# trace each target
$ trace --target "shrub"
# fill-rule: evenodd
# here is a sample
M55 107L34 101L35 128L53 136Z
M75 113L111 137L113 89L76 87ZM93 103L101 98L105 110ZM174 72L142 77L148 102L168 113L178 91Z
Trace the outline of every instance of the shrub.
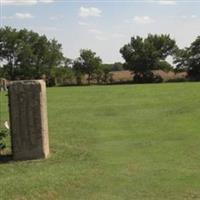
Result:
M134 78L133 79L135 83L159 83L163 82L163 80L161 76L153 74L153 72L149 71L151 72L139 73L135 74Z

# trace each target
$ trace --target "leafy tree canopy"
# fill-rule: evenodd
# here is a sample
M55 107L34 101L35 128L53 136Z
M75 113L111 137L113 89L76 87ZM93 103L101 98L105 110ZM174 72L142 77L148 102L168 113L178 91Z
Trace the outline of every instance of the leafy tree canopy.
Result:
M113 64L103 64L103 68L106 69L110 71L120 71L124 70L123 65L121 62L116 62Z
M159 69L159 63L160 61L164 61L167 57L167 56L172 55L174 51L176 48L176 44L175 40L171 39L169 35L155 35L149 34L147 38L144 39L138 36L137 37L133 37L131 38L131 42L120 49L120 52L125 60L126 61L125 66L126 68L131 70L137 73L143 74L150 71L154 69Z
M1 51L0 60L3 65L4 73L8 79L14 80L18 78L22 79L39 78L44 74L49 77L53 68L63 64L63 55L61 51L61 45L54 39L49 41L45 35L40 36L39 34L32 31L28 31L27 29L19 30L8 27L0 28L0 47Z
M177 50L174 63L176 64L177 71L178 70L184 70L188 72L188 74L189 78L195 81L199 81L200 79L200 36L198 36L195 41L191 44L189 48L181 49Z
M89 49L84 49L80 50L80 57L76 59L73 66L76 72L74 73L80 76L82 74L87 74L88 76L88 84L90 84L90 81L93 74L94 73L100 69L102 64L102 61L100 57L96 56L96 53Z

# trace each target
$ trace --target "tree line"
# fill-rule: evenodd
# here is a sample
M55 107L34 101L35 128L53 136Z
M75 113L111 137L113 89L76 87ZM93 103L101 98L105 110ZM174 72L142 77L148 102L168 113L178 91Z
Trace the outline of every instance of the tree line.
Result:
M19 30L9 27L4 27L0 29L0 48L1 52L0 57L0 77L3 77L9 80L30 79L45 79L49 86L58 85L70 84L72 83L81 85L84 76L87 80L87 84L94 82L98 84L104 84L112 82L112 71L131 70L134 74L133 82L137 83L156 82L160 82L163 80L159 76L154 74L152 70L177 71L175 72L184 71L188 73L188 80L196 81L200 81L200 36L188 47L184 49L180 49L177 45L175 40L170 37L170 35L164 34L159 35L155 34L150 34L145 38L132 36L130 43L124 45L120 50L120 52L125 61L123 64L118 62L111 64L104 64L101 59L96 53L89 49L81 49L79 58L73 60L65 57L62 52L62 45L58 43L55 39L49 39L44 35L39 35L38 33L25 29ZM173 59L174 66L165 60L170 55Z

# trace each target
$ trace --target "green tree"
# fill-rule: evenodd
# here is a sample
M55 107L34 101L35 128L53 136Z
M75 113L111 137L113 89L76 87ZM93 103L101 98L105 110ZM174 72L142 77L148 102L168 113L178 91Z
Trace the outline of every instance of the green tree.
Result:
M120 62L116 62L113 64L112 71L120 71L124 70L123 65L124 64Z
M65 58L64 63L64 65L62 66L58 66L60 67L53 68L52 74L53 80L54 78L55 85L69 85L73 83L74 77L74 71L73 71L71 66L72 62L72 60L67 58Z
M73 62L73 69L76 80L77 85L82 85L82 78L84 75L83 66L82 68L82 63L81 63L79 58L77 59Z
M3 63L2 66L4 69L2 73L11 79L14 79L16 72L17 68L16 63L17 65L17 59L18 51L17 51L20 47L20 43L18 40L18 35L16 29L12 29L8 27L4 28L1 28L0 31L0 50L1 52L0 57L0 61Z
M135 81L144 82L152 82L155 78L157 81L157 77L154 77L152 70L159 69L159 64L161 61L165 61L166 57L173 54L175 49L176 49L176 45L175 40L171 39L169 35L153 35L149 34L147 38L144 39L138 36L137 37L133 37L131 38L131 42L120 49L120 52L125 60L126 61L124 66L128 69L133 71L135 74L134 79Z
M200 81L200 36L198 36L194 42L193 41L189 48L181 49L176 52L175 60L174 63L176 64L176 68L179 72L180 70L184 71L187 71L188 75L189 78L194 81Z
M68 67L66 67L60 66L62 67L58 67L53 70L52 76L54 79L55 85L59 86L68 85L69 85L73 83L74 75L72 68Z
M122 63L120 62L116 62L113 64L103 64L103 68L105 69L106 68L111 71L120 71L124 70L124 67Z
M24 79L30 79L34 78L36 79L40 78L44 74L49 78L51 75L52 69L60 65L63 61L63 55L61 51L61 45L55 40L48 40L45 35L40 36L39 34L32 31L28 31L27 29L19 30L19 31L10 27L0 28L0 48L1 52L0 56L0 60L3 64L4 73L5 73L7 79L14 80L17 78Z
M102 81L104 71L103 70L102 66L97 68L96 68L93 73L92 75L92 79L96 80L97 84L100 84Z
M189 52L188 48L184 48L186 49L177 49L174 56L174 64L176 65L175 70L177 72L187 71L188 66L189 62L189 56L188 52Z
M166 72L173 71L174 71L174 69L172 65L165 60L162 60L158 62L157 67L157 68Z
M107 83L110 82L111 76L112 76L111 72L116 70L114 69L113 68L114 65L112 64L103 64L102 67L102 73L103 71L102 77L102 81L103 83Z
M88 75L88 83L89 85L93 74L98 71L99 71L99 67L100 69L102 64L102 59L101 61L100 57L96 56L96 53L91 50L86 49L82 49L80 52L80 57L74 62L74 66L76 74L76 77L79 77L79 80L81 75L86 74Z

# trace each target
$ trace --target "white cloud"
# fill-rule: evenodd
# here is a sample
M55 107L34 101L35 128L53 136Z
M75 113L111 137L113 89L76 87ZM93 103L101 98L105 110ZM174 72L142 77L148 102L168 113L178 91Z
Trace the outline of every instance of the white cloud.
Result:
M198 16L196 15L191 15L191 18L194 19L198 18Z
M89 24L89 23L81 21L79 21L78 24L82 26L88 26Z
M100 35L98 34L102 34L102 31L95 29L89 29L88 31L93 34Z
M16 18L21 19L30 19L35 17L29 13L16 13L15 16Z
M80 7L79 14L80 17L92 17L90 16L95 17L100 17L102 12L100 9L93 7Z
M159 0L158 3L158 4L163 5L175 5L178 3L174 0Z
M132 23L132 20L128 19L125 19L124 22L125 23L129 24Z
M37 4L37 0L1 0L1 3L4 5L32 5Z
M192 14L194 15L183 15L179 17L184 20L191 19L189 20L193 19L197 19L198 17L199 16Z
M39 3L52 3L55 1L53 0L1 0L1 4L4 5L35 5Z
M148 16L136 16L133 18L134 22L135 22L139 24L148 24L156 22L155 21L155 20Z
M55 1L53 0L38 0L38 2L45 3L53 3Z
M185 15L180 16L181 19L185 19L189 18Z
M88 32L92 34L93 34L95 39L100 41L104 41L108 40L108 36L103 32L97 29L89 29Z
M104 36L98 35L97 36L96 34L95 39L102 41L104 41L108 40L108 38Z
M175 0L149 0L148 2L152 3L156 3L160 5L176 5L177 3L177 1Z
M9 20L15 18L12 16L2 16L2 20Z
M35 17L31 14L29 13L16 13L15 15L11 16L2 16L2 19L6 20L19 19L31 19Z

